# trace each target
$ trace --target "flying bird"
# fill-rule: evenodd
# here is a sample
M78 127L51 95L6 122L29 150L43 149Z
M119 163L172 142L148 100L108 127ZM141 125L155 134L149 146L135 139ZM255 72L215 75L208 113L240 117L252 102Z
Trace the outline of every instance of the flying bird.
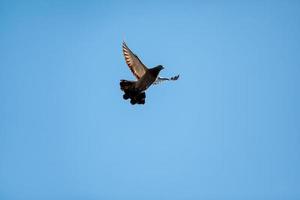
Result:
M137 80L133 81L134 80L120 80L120 89L124 92L123 99L130 99L130 102L132 105L137 104L145 104L146 93L145 92L152 84L156 84L160 83L164 81L174 81L178 79L179 75L169 78L158 77L160 71L165 68L161 64L153 68L147 68L141 61L138 56L133 53L126 44L127 43L123 42L122 47L126 63L133 74Z

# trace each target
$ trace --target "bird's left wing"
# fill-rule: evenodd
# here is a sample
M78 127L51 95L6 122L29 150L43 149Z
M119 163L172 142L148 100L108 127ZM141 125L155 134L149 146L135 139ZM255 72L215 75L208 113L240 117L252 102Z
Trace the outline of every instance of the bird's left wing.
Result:
M124 41L122 46L123 48L123 54L125 58L125 60L131 71L137 79L139 79L146 73L147 69L147 68L141 61L138 57L138 56L133 53L128 47Z
M178 80L179 76L178 74L177 76L176 76L169 78L157 77L157 78L153 84L155 84L155 85L165 81L173 81Z

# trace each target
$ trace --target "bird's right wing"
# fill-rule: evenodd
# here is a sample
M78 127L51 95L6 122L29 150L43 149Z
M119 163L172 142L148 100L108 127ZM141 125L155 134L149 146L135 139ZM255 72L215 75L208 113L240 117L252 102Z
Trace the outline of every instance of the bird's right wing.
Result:
M155 85L165 81L173 81L178 80L179 76L178 74L177 76L176 76L169 78L158 77L153 84L155 84Z
M123 50L123 54L125 58L125 60L131 71L135 76L138 80L139 79L146 73L147 69L147 68L140 60L128 47L124 41L122 46Z

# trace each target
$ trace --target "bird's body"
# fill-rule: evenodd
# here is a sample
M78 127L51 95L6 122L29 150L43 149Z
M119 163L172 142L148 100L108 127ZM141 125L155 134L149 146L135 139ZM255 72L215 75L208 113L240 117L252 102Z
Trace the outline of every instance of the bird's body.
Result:
M162 68L158 67L153 68L149 69L145 72L145 73L136 83L136 88L138 88L143 91L144 91L150 87L155 81L157 78L159 73Z
M132 72L136 77L137 81L120 80L120 86L121 90L125 93L122 97L126 100L130 98L131 105L132 104L144 104L146 96L145 92L152 84L156 84L162 81L169 80L177 80L179 76L179 75L176 76L169 79L167 78L162 78L158 77L159 73L163 68L163 66L159 65L156 67L148 69L140 60L127 46L125 42L123 42L123 52L125 59L126 62Z

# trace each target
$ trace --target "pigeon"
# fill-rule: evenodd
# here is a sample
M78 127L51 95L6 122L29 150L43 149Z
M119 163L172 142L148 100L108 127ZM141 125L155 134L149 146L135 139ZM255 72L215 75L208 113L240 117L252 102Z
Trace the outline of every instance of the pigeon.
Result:
M123 99L128 100L129 98L132 105L137 104L145 104L146 93L144 92L153 84L158 84L165 81L174 81L179 79L179 75L169 78L158 77L160 71L165 68L161 64L153 68L147 68L136 55L132 52L123 40L122 48L126 63L133 74L137 80L133 81L134 80L123 80L125 79L120 80L120 89L124 92Z

